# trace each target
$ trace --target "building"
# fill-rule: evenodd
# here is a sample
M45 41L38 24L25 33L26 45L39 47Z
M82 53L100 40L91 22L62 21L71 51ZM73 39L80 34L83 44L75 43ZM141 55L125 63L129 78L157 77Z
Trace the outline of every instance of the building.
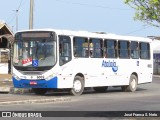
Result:
M0 74L6 74L11 73L11 51L13 40L14 40L13 33L4 21L0 21Z
M153 59L154 57L153 66L154 64L153 69L153 73L159 75L160 75L160 37L154 37L152 45L153 49Z

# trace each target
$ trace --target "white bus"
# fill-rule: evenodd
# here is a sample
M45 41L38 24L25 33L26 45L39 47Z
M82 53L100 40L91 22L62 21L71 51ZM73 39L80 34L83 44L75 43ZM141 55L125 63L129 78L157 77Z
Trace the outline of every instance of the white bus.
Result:
M41 30L32 30L20 31L15 34L14 48L13 61L13 82L15 88L32 88L36 94L45 94L48 90L53 89L62 89L69 90L71 94L76 95L81 95L83 92L85 87L92 87L95 91L100 92L105 92L109 86L120 86L123 91L129 91L134 92L139 84L152 82L153 66L153 57L152 48L151 44L152 40L148 38L137 37L117 35L113 34L96 33L81 31L58 30L50 29L45 29Z

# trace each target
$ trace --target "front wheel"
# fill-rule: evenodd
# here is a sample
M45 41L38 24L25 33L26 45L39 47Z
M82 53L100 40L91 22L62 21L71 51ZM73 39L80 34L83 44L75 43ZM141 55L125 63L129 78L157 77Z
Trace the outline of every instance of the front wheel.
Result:
M137 87L138 80L136 76L132 74L130 78L129 85L127 86L123 86L121 87L123 92L124 91L127 92L125 91L129 92L133 92L136 91Z
M74 79L73 84L73 88L71 88L70 93L73 95L77 96L82 94L84 90L84 81L82 77L78 76L77 75Z

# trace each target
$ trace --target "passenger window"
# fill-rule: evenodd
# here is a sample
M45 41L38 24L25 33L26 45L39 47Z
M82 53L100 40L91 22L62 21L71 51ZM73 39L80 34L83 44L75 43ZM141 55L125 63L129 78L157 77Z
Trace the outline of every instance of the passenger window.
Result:
M131 44L131 58L134 59L138 59L139 57L139 47L138 42L132 41Z
M69 36L61 36L60 34L59 39L59 64L62 65L70 61L71 61L71 40Z
M104 40L104 56L107 58L116 58L117 56L117 41L115 40Z
M130 53L129 51L130 47L129 41L118 41L118 46L119 58L129 58L130 56L129 52Z
M149 43L141 42L140 45L140 58L143 59L150 59L150 47Z
M90 52L90 57L97 58L102 58L103 56L103 48L102 50L103 43L102 39L100 39L92 38L92 40L91 38L89 42Z
M84 58L89 57L89 49L88 42L88 38L76 37L75 36L73 40L74 48L74 56L77 57L83 57Z

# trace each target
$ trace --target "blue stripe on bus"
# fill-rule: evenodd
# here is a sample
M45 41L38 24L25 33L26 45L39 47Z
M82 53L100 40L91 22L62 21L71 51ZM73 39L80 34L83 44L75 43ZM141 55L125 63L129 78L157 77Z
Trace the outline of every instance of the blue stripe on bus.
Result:
M42 79L40 80L30 80L24 79L18 80L13 77L12 76L13 83L15 88L57 88L57 83L58 79L59 78L55 77L49 80ZM37 83L35 84L30 84L32 83Z

